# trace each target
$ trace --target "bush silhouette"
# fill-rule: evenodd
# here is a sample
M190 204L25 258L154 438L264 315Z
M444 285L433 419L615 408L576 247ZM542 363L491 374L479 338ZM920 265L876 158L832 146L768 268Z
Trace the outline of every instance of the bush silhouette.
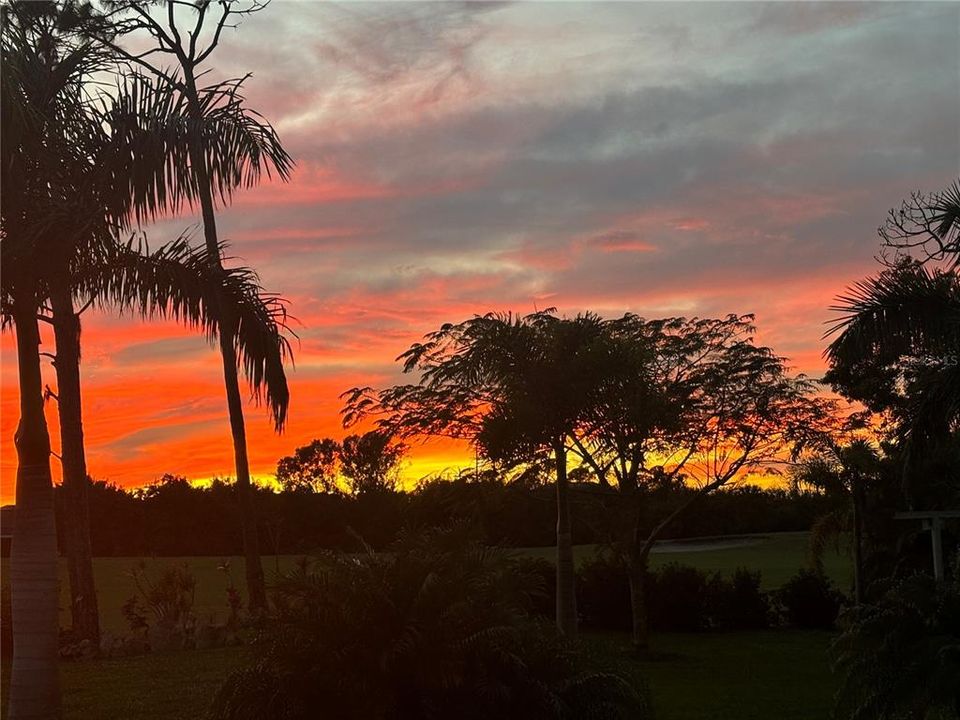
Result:
M536 576L522 572L510 556L465 539L462 531L436 531L405 539L389 553L354 556L325 554L282 579L276 587L277 619L261 633L256 662L231 676L215 698L211 717L224 720L271 718L295 720L322 716L358 720L413 718L640 718L648 716L645 697L623 678L588 664L575 646L558 639L555 628L530 621L529 611L544 588Z

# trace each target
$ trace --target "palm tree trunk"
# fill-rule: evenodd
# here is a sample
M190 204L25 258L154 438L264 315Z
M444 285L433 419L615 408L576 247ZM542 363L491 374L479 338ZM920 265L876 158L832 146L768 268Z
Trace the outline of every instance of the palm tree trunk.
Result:
M560 632L571 639L577 636L577 617L571 523L569 506L567 470L566 465L566 448L562 436L554 445L556 469L557 521L556 611L556 623Z
M856 606L862 605L864 600L862 557L862 539L863 531L862 494L858 480L854 479L852 488L853 526L854 536L853 540L854 598Z
M50 288L50 295L56 344L56 367L61 441L61 458L63 473L63 488L66 498L66 511L64 518L70 586L72 629L77 640L87 639L95 649L99 647L99 629L98 606L93 570L90 534L88 481L85 456L82 419L80 371L80 321L74 310L70 289L65 282Z
M250 478L242 403L239 387L236 358L230 337L221 329L220 345L234 451L243 546L245 561L245 570L249 607L252 612L258 612L266 608L266 597L264 576L259 548L259 541L255 506Z
M16 485L16 512L10 564L13 636L13 655L9 696L9 720L52 720L60 717L60 699L58 669L58 593L57 550L49 436L44 415L36 304L31 299L18 299L14 307L20 392L20 419L15 438L18 461Z
M254 613L266 608L266 596L257 525L248 461L242 399L240 394L236 355L233 343L237 322L221 313L219 341L235 459L236 481L239 502L249 608ZM213 195L201 138L195 130L190 139L190 158L197 183L206 247L217 267L222 271ZM195 81L191 71L185 71L186 94L193 128L201 128L202 113Z

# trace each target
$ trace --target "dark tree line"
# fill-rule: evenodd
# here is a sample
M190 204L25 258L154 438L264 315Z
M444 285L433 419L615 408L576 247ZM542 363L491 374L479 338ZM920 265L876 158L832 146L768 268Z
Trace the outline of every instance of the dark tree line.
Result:
M308 554L320 549L356 550L364 544L379 550L393 543L403 529L443 527L455 520L472 524L485 544L512 547L545 547L555 542L555 512L552 482L544 477L541 482L506 484L491 473L429 482L409 492L390 490L352 495L342 493L276 492L259 486L254 493L260 543L265 554ZM128 491L101 480L89 485L92 553L96 556L229 556L243 553L235 486L218 480L206 487L195 487L182 477L170 475L138 491ZM706 496L664 533L664 539L706 536L808 530L835 502L823 493L790 491L745 486ZM571 489L573 508L572 536L575 544L610 542L611 537L601 495L594 484L574 483ZM645 526L650 527L659 516L684 503L694 491L677 485L652 492L647 498ZM66 547L66 490L56 488L57 527L62 550Z

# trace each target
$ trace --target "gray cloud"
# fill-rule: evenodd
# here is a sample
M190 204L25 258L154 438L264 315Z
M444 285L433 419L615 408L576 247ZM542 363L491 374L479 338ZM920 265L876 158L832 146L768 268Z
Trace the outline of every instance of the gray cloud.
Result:
M209 346L199 337L177 337L139 343L127 346L112 355L112 362L122 365L132 364L134 365L146 362L167 364L171 361L181 360L186 361L191 358L209 351Z

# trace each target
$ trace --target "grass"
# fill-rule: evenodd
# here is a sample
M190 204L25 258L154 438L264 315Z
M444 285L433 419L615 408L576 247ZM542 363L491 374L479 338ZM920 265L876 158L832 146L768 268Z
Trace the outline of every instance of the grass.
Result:
M741 566L755 571L760 570L763 590L772 590L780 587L801 568L809 566L808 544L809 532L789 532L764 535L742 536L743 540L750 543L739 547L721 546L717 549L683 550L685 543L680 540L656 547L649 560L653 569L672 562L690 565L705 571L728 573ZM842 550L838 552L828 551L824 558L825 573L845 592L852 583L851 558ZM593 557L597 548L594 544L574 547L575 562L579 565ZM522 549L525 554L553 561L555 557L555 549L551 547ZM697 541L697 545L707 544Z
M829 718L837 682L830 672L826 653L831 637L830 633L814 631L769 630L752 632L654 635L651 642L652 651L661 659L639 662L627 657L628 637L617 635L589 636L586 641L605 657L619 657L622 669L643 679L649 687L657 720L812 720Z
M209 557L159 558L94 558L94 568L102 626L107 632L122 633L128 629L121 613L122 604L137 591L130 571L141 561L154 578L160 569L171 564L186 563L196 579L195 612L201 618L211 616L223 621L227 614L226 589L231 581L241 590L244 585L242 558L230 558L230 574L218 569L227 558ZM807 565L808 533L780 533L776 534L743 537L754 544L737 547L683 551L684 543L672 543L665 547L670 552L656 551L651 557L651 565L655 568L669 562L685 563L707 571L729 572L739 566L761 571L763 589L770 590L779 587L800 568ZM847 590L852 581L849 557L845 554L829 552L825 560L825 571L843 590ZM286 572L295 566L299 556L264 556L263 561L268 580L278 571ZM61 625L69 626L68 584L65 560L61 560ZM553 561L556 549L550 547L538 548L525 548L519 551L533 557L541 557ZM594 544L575 547L575 558L578 564L592 557L596 550ZM3 566L1 581L5 587L9 579Z
M588 635L584 642L600 657L629 676L639 676L649 687L657 720L814 720L828 717L835 685L829 671L825 653L830 637L826 632L772 630L752 632L704 634L662 634L652 637L653 648L661 659L641 662L627 656L628 638L621 634ZM64 720L116 720L121 717L142 720L180 720L201 718L217 686L244 660L245 649L236 648L162 653L124 659L61 663Z
M628 637L620 634L589 634L585 641L604 661L649 685L657 720L769 720L804 720L828 717L835 685L825 655L831 635L822 632L771 630L758 632L655 635L652 641L657 660L639 661L628 655ZM245 650L239 648L161 653L132 658L62 663L64 720L134 718L145 720L176 720L201 717L215 689L243 660ZM196 557L188 558L96 558L94 564L104 630L119 633L127 631L119 608L136 590L129 570L142 561L149 573L173 563L187 563L197 581L195 609L196 615L226 615L226 589L231 581L243 587L242 562L232 557L230 573L218 569L224 558ZM708 571L730 572L739 565L761 571L765 589L777 588L807 562L807 533L787 533L749 537L751 544L711 548L705 541L693 546L675 542L650 557L654 567L676 560ZM849 557L831 552L825 560L826 572L845 590L850 581ZM263 558L268 576L294 567L297 557ZM554 548L526 548L523 553L553 560ZM595 546L576 547L578 564L595 554ZM69 624L65 594L61 602L63 625ZM4 663L2 696L6 695L9 665ZM66 567L61 565L62 587L66 588Z
M242 663L244 648L231 647L211 650L158 653L121 659L61 663L61 683L64 720L117 720L129 718L140 720L183 720L203 717L213 694L227 676ZM2 694L6 697L9 667L4 666ZM6 705L4 701L2 715L6 718Z

